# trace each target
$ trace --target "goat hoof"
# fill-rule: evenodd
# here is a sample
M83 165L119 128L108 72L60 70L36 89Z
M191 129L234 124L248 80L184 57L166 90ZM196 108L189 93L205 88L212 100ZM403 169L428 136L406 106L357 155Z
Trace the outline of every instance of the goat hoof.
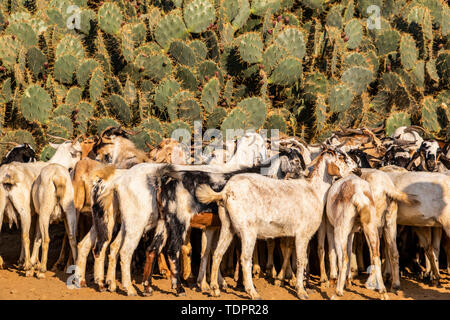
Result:
M382 293L380 299L383 300L390 300L389 295L385 292L386 293Z
M329 281L330 287L336 287L337 279L330 279Z
M343 297L343 291L339 290L336 290L336 295L341 297L342 295Z
M146 297L149 297L153 295L153 291L147 291L149 292L145 292L142 294Z
M212 289L211 294L213 297L220 297L220 290L218 289Z
M340 300L339 297L338 297L335 295L334 295L329 299L332 300Z
M348 289L352 287L352 281L349 279L347 279L345 285L346 288Z
M308 293L307 295L306 291L302 290L303 291L299 291L298 290L297 295L300 300L308 300L309 298Z
M116 291L116 286L115 281L108 281L106 285L107 286L107 290L112 293Z
M28 264L23 264L21 267L22 270L25 271L31 270L33 268L31 264L32 263L26 263Z
M321 281L321 283L320 288L322 289L326 289L330 287L329 281L327 280L325 281Z
M396 294L397 294L400 289L400 284L395 285L393 284L392 283L391 290L392 292Z
M80 287L83 288L87 287L86 282L85 280L81 280L80 283Z
M295 287L297 285L297 281L295 277L294 277L290 279L289 284L290 286Z
M51 271L53 272L62 271L64 269L64 265L59 263L55 263L52 268Z
M32 277L34 273L34 271L32 270L28 270L27 272L26 270L25 276L28 277Z
M262 300L261 296L259 295L254 295L253 297L252 295L252 300Z
M101 284L98 284L98 288L99 292L106 292L107 289L106 288L103 283L99 283Z
M176 293L177 297L181 297L186 296L186 293L183 287L179 287L181 288L178 288Z
M45 279L45 272L40 271L42 272L37 273L36 277L39 279Z
M280 279L276 279L275 281L274 279L274 285L280 287L282 285L282 281Z
M257 279L259 279L261 272L261 268L259 266L255 266L253 269L252 273L254 278Z
M134 290L127 290L127 296L137 296L137 292L133 289Z
M198 284L198 288L199 287L201 292L206 292L210 291L210 288L208 284L206 283L202 284Z
M222 285L220 286L222 290L226 291L228 288L228 284L226 283L222 283L224 284L220 284Z
M435 287L438 287L439 288L443 286L441 285L439 279L434 279L431 281L431 285Z

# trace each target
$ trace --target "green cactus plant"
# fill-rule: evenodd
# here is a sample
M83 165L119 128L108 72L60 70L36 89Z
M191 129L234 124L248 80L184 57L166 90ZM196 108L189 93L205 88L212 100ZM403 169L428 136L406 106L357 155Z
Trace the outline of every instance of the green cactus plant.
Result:
M34 121L38 121L45 124L48 120L53 106L52 101L48 93L41 87L37 85L30 85L24 92L20 101L19 107L21 112L25 119L31 122Z
M281 128L287 133L318 142L340 126L374 126L387 122L389 131L400 123L410 123L423 126L429 136L444 139L450 137L448 98L450 64L448 39L450 27L449 9L442 0L343 0L337 1L303 0L296 4L291 0L197 0L161 2L117 0L100 3L82 0L21 1L14 0L0 4L0 125L2 130L23 129L29 130L41 151L46 141L42 136L51 132L68 137L82 133L91 134L108 125L122 124L130 128L143 130L135 139L139 147L146 148L145 142L155 145L180 125L192 133L194 121L200 120L203 128ZM67 10L73 3L81 9L81 25L74 30L66 27L71 15ZM373 4L380 6L380 28L371 28L368 23L374 23L372 14L366 10ZM33 87L38 98L27 98L25 93ZM48 148L40 154L46 159L53 149Z
M216 19L216 15L214 5L210 1L206 0L194 0L187 3L184 7L183 14L184 12L184 20L189 32L196 33L200 33L205 31Z
M118 33L123 19L123 15L120 8L116 3L108 2L103 4L100 8L98 12L98 19L99 27L105 32L113 35Z
M201 100L203 106L205 110L209 113L210 113L214 110L217 105L219 99L220 89L220 84L217 78L211 78L205 85L202 91Z
M409 114L405 112L392 112L386 120L385 128L386 134L386 135L391 136L398 127L403 126L407 126L411 125L411 122Z

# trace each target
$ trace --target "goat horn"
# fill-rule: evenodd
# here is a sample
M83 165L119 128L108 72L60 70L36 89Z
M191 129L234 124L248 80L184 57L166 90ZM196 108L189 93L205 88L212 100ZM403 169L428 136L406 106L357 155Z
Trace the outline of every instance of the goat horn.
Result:
M349 140L349 138L346 138L340 145L336 146L336 148L340 148L346 144Z
M384 126L382 125L376 128L371 128L369 129L372 133L376 134L382 132L384 130Z
M72 145L76 143L82 135L83 134L80 134L76 136L72 141Z
M361 129L346 128L340 127L341 131L346 134L361 134L363 133Z
M418 133L418 131L425 132L425 130L424 129L420 127L415 125L410 125L412 126L409 126L403 131L407 133L412 133L414 131Z
M106 128L100 133L100 137L103 137L104 133L108 130L116 127L114 126L110 126Z
M395 141L395 145L396 144L400 146L407 145L415 145L416 143L415 141L411 141L400 139L399 139Z
M20 146L20 144L16 142L11 142L13 141L9 142L0 142L0 144L8 144L13 145L17 147L18 146Z
M52 135L47 133L46 135L51 138L58 139L66 141L72 141L69 139L57 136Z
M149 141L145 141L145 145L149 148L149 151L151 151L156 147L154 147L147 142Z
M142 129L136 132L134 131L129 130L124 128L120 128L121 130L130 135L136 135L142 132L144 130Z

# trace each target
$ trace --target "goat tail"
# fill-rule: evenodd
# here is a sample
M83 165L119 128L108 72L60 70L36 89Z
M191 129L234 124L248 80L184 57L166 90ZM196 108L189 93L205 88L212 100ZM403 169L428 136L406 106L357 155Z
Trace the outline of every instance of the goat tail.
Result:
M353 205L355 206L357 211L359 214L361 223L364 225L370 223L372 214L372 210L374 210L374 204L373 199L369 198L370 195L363 193L358 192L353 195L352 200Z
M222 192L215 192L209 185L203 184L198 187L197 188L196 192L196 196L201 203L208 204L212 202L218 202L223 200L223 196Z
M411 195L406 193L399 190L393 186L393 187L388 189L387 194L390 199L403 203L409 206L416 206L420 204L420 202L416 197L415 195Z
M66 181L63 177L59 175L55 175L53 178L53 183L55 187L57 201L59 202L64 197L66 190Z
M111 188L106 188L106 184L104 180L98 178L93 184L91 199L92 209L92 214L93 224L96 231L97 237L96 243L93 252L95 257L99 257L98 256L104 244L108 239L108 219L113 217L107 217L113 212L110 212L112 208L112 204L114 196L114 190Z

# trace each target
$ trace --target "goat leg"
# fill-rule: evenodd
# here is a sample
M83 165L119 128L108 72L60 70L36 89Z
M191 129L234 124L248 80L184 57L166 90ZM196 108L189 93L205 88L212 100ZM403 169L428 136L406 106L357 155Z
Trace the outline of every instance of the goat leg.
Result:
M68 239L67 234L64 234L64 236L59 256L57 260L52 267L51 270L53 272L59 271L63 270L64 261L65 257L65 253Z

